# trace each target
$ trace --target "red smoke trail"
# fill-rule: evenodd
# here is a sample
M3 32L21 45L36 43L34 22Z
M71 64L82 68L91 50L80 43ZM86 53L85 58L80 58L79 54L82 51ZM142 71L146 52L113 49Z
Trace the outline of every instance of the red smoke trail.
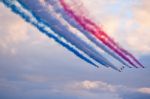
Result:
M144 68L144 66L135 58L132 54L128 52L124 49L121 48L121 52L122 51L127 55L131 57L137 64Z
M66 12L78 22L83 28L91 33L104 43L106 45L110 48L115 52L118 54L132 65L136 67L138 67L124 54L127 54L129 56L137 63L141 66L143 67L143 66L140 62L139 63L135 57L125 50L117 45L113 40L114 39L112 39L103 31L93 22L85 17L86 16L79 16L75 14L76 13L71 10L73 9L69 9L71 8L66 4L64 0L60 0L60 2Z

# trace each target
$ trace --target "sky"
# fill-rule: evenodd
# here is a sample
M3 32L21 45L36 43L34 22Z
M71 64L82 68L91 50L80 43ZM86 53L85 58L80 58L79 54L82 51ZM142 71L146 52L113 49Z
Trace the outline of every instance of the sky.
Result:
M150 28L150 3L146 0L88 0L82 0L83 3L91 18L98 24L102 26L104 30L122 46L128 50L132 53L143 63L146 68L133 69L127 68L121 73L116 71L109 68L101 67L98 69L92 66L84 61L80 59L60 45L40 32L33 26L26 22L21 18L17 15L13 13L6 7L0 2L0 67L0 99L34 99L32 98L40 99L44 98L45 99L101 99L150 99L150 60L150 32L149 34Z

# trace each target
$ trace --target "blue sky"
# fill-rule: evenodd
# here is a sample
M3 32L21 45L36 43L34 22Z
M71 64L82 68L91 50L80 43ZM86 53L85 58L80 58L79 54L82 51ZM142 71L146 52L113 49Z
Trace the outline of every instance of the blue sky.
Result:
M148 12L150 11L149 4L146 0L133 0L133 2L129 2L128 0L116 0L118 1L110 0L108 3L104 0L95 0L86 2L83 0L84 5L91 13L91 15L98 24L101 23L104 29L110 35L117 40L120 44L131 52L140 59L140 61L147 67L144 69L131 69L127 68L121 73L108 68L102 67L98 69L81 60L70 52L41 33L35 28L31 25L25 22L18 16L14 14L7 8L1 3L0 4L0 68L0 98L3 99L27 99L25 98L32 99L34 98L39 99L43 98L48 99L50 98L55 99L106 99L150 99L150 67L149 69L150 61L150 38L149 40L150 32L150 22L149 18L150 14ZM92 4L94 7L90 8ZM94 10L99 9L101 10Z

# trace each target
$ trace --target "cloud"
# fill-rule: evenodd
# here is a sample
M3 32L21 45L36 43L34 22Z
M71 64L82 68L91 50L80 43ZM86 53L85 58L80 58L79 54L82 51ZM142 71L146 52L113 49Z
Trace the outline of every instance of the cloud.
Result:
M86 1L82 0L85 7L89 11L88 16L98 24L113 38L122 46L126 49L127 49L131 52L137 54L135 55L140 55L150 53L150 38L149 40L150 32L149 34L150 28L150 21L149 16L150 18L149 10L150 12L150 7L148 1L144 0L138 1L139 0L127 1L118 1L112 0L108 2L103 0ZM91 7L92 5L92 9Z
M40 75L27 75L23 77L25 78L24 79L27 81L37 83L43 83L48 81L48 77Z
M116 90L116 88L115 87L111 85L106 83L107 82L97 81L92 81L84 80L86 81L78 82L77 82L73 84L73 88L77 89L86 90L94 90L97 91L95 90L99 91L110 92L115 92Z
M110 85L112 84L107 84L106 82L98 81L94 81L86 80L84 81L78 81L70 82L60 85L62 86L57 86L53 87L53 91L59 93L75 96L79 97L77 98L80 99L97 99L101 98L106 99L122 99L119 95L119 94L115 92L114 86Z
M2 3L0 3L0 12L4 13L0 15L0 54L0 61L1 59L0 65L1 69L0 76L0 98L5 99L9 99L1 97L3 96L16 99L22 97L25 99L34 99L32 98L40 99L44 97L44 99L50 99L48 98L57 99L96 99L149 99L149 87L147 87L149 84L148 77L149 73L149 69L147 68L143 70L127 70L119 75L116 72L102 69L100 71L81 62L78 59L72 60L72 57L57 46L49 46L52 42L48 40L47 36L40 35L36 29L29 25L16 15L12 14L8 9L2 6ZM140 52L149 53L149 34L146 28L150 27L149 26L149 21L146 19L150 16L147 12L149 7L144 5L134 6L139 9L134 9L137 18L126 19L127 15L123 12L128 12L128 9L120 11L125 14L115 16L110 10L117 0L112 0L108 3L106 0L102 0L88 1L84 0L84 2L92 2L97 6L92 6L91 10L96 8L101 10L96 10L91 13L97 13L93 17L97 16L97 23L102 23L104 27L109 34L127 48L130 47L135 51ZM6 50L9 49L10 53L15 54L19 51L21 52L20 55L14 57L9 55L9 53L3 54L2 50ZM147 60L147 65L149 65L149 56L145 58L144 57L143 61ZM128 85L117 85L111 83L111 82L124 84ZM21 50L16 47L21 44ZM91 79L102 79L97 81L93 80L88 80ZM119 9L123 7L122 5L118 5ZM35 45L37 46L29 46L29 44ZM144 2L148 1L146 0L140 0ZM142 86L137 88L133 86ZM108 80L110 83L103 81ZM68 59L72 63L68 63ZM105 13L106 10L110 11ZM124 4L128 5L128 3L124 3ZM126 5L124 8L128 8ZM111 7L108 10L107 7ZM138 46L142 44L142 47ZM141 80L137 80L138 77ZM143 36L143 34L146 35L148 36ZM150 3L145 3L147 5ZM144 16L148 16L144 18Z
M139 92L147 94L150 94L150 88L139 88L138 91Z
M128 42L130 46L132 46L136 48L138 48L138 50L144 53L149 53L150 51L150 39L148 38L150 35L149 30L150 32L150 18L149 20L150 15L149 13L150 9L149 2L148 4L147 0L143 0L139 2L140 3L132 7L133 15L133 22L137 24L137 25L134 29L131 35L132 36L128 38Z
M28 30L28 25L20 18L16 15L15 14L11 14L13 13L8 9L2 5L2 2L0 5L1 10L0 8L0 10L2 14L0 16L0 23L1 21L0 26L1 26L0 29L1 33L0 34L0 45L1 51L6 52L6 51L11 53L12 54L16 54L17 52L17 45L21 43L22 42L27 41L29 39Z
M61 99L63 97L75 97L79 99L97 99L101 98L106 99L137 99L134 97L140 96L141 98L143 97L149 97L150 93L150 88L132 88L122 85L114 85L101 81L94 81L86 80L82 81L66 82L68 83L61 82L61 84L57 85L53 84L46 79L46 81L44 76L42 76L40 77L31 75L31 77L29 76L22 77L26 79L24 79L20 81L11 81L4 79L0 79L0 91L3 91L10 92L10 94L13 92L15 94L19 92L21 94L26 96L24 97L30 97L29 99L35 96L35 97L39 97L48 96L48 97L55 96L55 95L60 97L57 99ZM14 92L12 91L15 90ZM41 86L40 84L41 82ZM138 99L140 99L139 97ZM149 98L145 98L147 99Z
M0 37L0 46L1 52L5 53L9 53L13 55L16 55L18 50L17 50L19 46L21 46L25 43L26 43L33 45L37 45L44 42L48 42L49 44L50 40L52 44L54 44L54 40L53 43L49 38L44 35L40 35L42 34L38 32L40 31L35 30L37 29L35 28L31 25L27 23L21 18L17 15L12 13L9 9L0 3L0 11L2 14L0 16L0 32L1 30Z
M114 85L101 81L92 81L86 80L84 81L72 82L69 84L65 85L64 89L66 90L64 91L71 93L79 95L84 95L88 97L97 97L96 99L100 98L101 97L105 97L105 95L112 96L112 98L110 99L125 99L122 96L130 94L132 94L132 96L137 96L135 95L143 94L143 96L147 94L148 96L150 93L150 88L143 88L145 87L136 88L123 85ZM106 99L108 98L109 99L108 96ZM91 99L93 98L88 98ZM114 97L116 98L113 98Z
M0 29L3 33L0 34L2 36L0 37L4 39L2 40L5 40L4 44L5 42L14 43L18 43L22 41L27 40L29 38L27 33L28 31L28 25L18 16L14 14L13 15L11 11L7 11L10 10L6 8L1 5L0 5L2 9L1 10L2 14L3 13L0 17L0 21L1 21L0 25L1 27ZM6 13L7 12L9 13Z

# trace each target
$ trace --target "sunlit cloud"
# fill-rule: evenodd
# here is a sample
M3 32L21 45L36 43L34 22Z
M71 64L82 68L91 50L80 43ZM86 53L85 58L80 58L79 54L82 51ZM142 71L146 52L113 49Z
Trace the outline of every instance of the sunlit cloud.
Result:
M150 32L149 34L150 28L150 21L149 16L150 18L149 10L150 12L150 7L148 1L145 0L139 1L138 0L126 1L112 0L108 2L102 0L96 1L98 0L95 0L96 4L92 1L87 1L89 2L83 0L83 3L84 5L90 13L92 19L96 21L96 23L103 27L104 31L105 31L113 38L123 46L123 47L128 48L129 51L131 51L137 55L142 55L145 54L150 53L150 38L149 40ZM90 7L92 4L94 8L92 9ZM96 10L92 10L94 9L98 9Z
M76 90L77 89L81 90L79 89L84 90L90 90L88 91L93 90L97 91L95 90L99 91L110 92L115 92L116 90L116 88L110 84L104 83L106 82L98 81L90 81L86 80L81 82L75 82L77 83L73 84L72 88L73 86Z
M1 12L3 12L4 13L0 15L0 32L1 30L0 39L0 47L1 51L12 54L13 55L17 54L17 51L18 47L24 43L28 43L28 45L33 44L31 45L36 45L41 43L44 42L52 42L49 44L54 44L54 40L53 42L52 40L47 38L45 35L41 35L41 34L37 32L40 32L35 29L37 28L35 28L29 24L28 24L18 16L14 14L12 14L10 10L5 7L0 2L0 8Z
M147 87L143 88L139 88L138 91L139 92L147 94L150 94L150 88L145 88Z
M140 92L138 93L150 94L150 88L146 87L144 87L136 88L123 85L116 85L110 84L106 82L100 81L92 81L87 80L83 81L75 82L66 86L70 86L68 88L72 89L70 90L82 91L80 92L85 91L87 91L93 93L98 93L102 92L111 93L121 94L126 93L136 93Z

